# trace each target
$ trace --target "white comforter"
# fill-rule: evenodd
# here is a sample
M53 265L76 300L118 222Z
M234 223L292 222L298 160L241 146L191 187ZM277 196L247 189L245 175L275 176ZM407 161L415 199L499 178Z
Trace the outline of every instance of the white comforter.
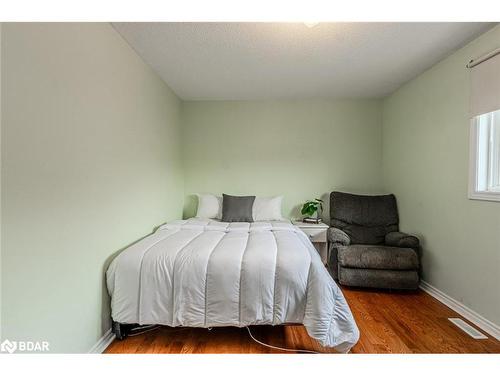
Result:
M211 220L190 219L172 222L161 227L153 234L129 247L113 260L107 272L107 286L111 295L112 320L121 323L158 324L173 326L209 327L222 326L238 326L295 323L302 323L310 336L316 339L324 346L333 347L342 352L348 351L358 340L359 332L350 310L341 291L332 279L322 263L319 255L305 234L288 222L224 223Z

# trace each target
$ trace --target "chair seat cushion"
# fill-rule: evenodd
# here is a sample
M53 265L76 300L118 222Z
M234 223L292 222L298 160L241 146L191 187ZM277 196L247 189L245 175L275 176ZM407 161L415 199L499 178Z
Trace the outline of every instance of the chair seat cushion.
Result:
M342 267L372 269L397 270L418 270L419 264L417 253L412 248L404 248L373 245L351 245L349 246L342 246L338 248L338 262Z

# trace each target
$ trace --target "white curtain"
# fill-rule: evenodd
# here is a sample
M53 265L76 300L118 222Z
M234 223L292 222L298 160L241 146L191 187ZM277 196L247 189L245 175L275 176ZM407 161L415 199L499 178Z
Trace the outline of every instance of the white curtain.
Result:
M470 104L471 118L500 109L500 55L497 55L471 68L471 100Z

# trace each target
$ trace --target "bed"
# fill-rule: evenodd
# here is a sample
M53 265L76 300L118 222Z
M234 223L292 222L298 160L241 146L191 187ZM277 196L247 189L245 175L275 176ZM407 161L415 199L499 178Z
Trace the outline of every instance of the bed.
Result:
M303 324L310 336L326 347L332 347L341 352L347 352L358 340L359 332L346 300L322 263L319 255L305 234L289 222L226 223L214 220L194 219L173 221L160 227L152 234L124 250L111 263L106 274L108 288L111 298L112 320L120 324L155 324L171 326L203 327L296 324Z

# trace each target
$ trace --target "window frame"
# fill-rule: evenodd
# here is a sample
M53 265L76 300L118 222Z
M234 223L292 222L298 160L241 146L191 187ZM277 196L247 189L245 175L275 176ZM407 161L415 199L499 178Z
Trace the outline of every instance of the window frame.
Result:
M478 153L479 141L479 116L473 117L470 122L470 133L469 172L469 179L468 198L474 200L483 200L496 202L500 202L500 190L496 191L482 190L478 189L479 157ZM487 175L487 179L491 178L489 172ZM488 186L489 182L488 180L485 185ZM488 163L489 161L489 154L488 157Z

